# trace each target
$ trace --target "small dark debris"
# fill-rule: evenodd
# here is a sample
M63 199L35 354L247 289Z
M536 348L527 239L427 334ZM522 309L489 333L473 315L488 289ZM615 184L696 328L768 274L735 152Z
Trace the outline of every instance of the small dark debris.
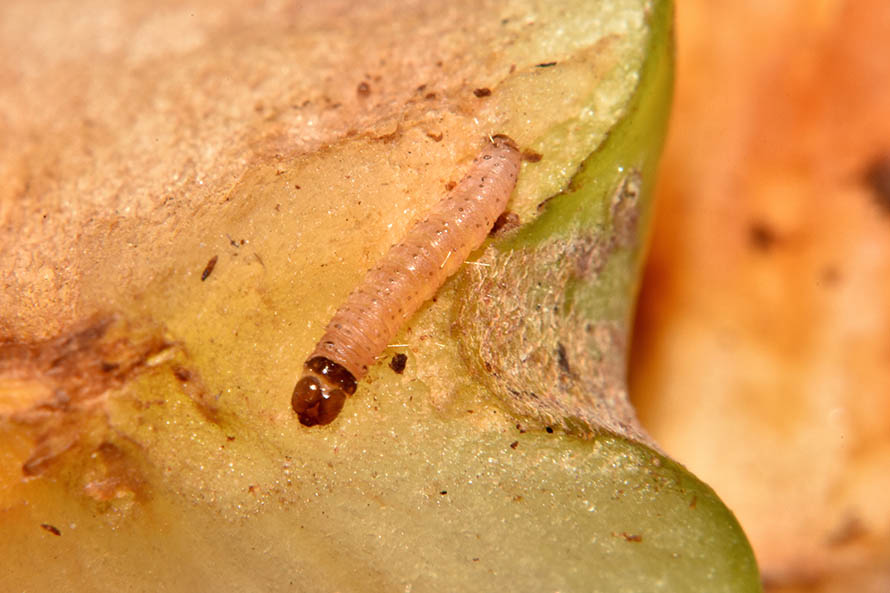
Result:
M543 211L547 206L551 200L552 200L557 196L556 195L548 197L539 203L538 203L537 207L536 207L539 212Z
M478 562L479 561L479 557L476 557L472 558L473 563L474 562Z
M214 269L218 260L218 256L214 255L208 262L203 271L201 275L201 281L204 281L210 276Z
M489 234L492 236L505 233L520 226L520 218L515 212L505 211L496 219Z
M103 361L100 364L100 368L102 372L107 373L113 372L118 369L120 365L118 363Z
M57 536L61 536L61 534L60 530L56 527L50 524L43 523L39 526L43 529Z
M565 348L562 343L557 343L557 356L558 364L562 371L567 374L571 374L571 371Z
M829 534L825 541L829 546L836 547L848 545L868 535L868 531L862 520L855 516L850 515L846 517L840 525Z
M640 543L643 539L642 535L638 534L629 534L625 532L622 532L621 535L626 541L636 543Z
M537 152L530 149L522 151L522 159L527 162L534 163L540 162L543 158L542 154Z
M226 438L226 440L230 442L235 440L237 438L234 436L227 435Z
M358 84L356 92L359 97L366 97L370 95L371 89L368 83L364 81Z
M443 490L438 493L441 495L447 495L447 490Z
M449 181L445 186L446 191L450 191L452 190L456 187L457 183L453 181Z
M548 426L547 425L545 429L548 434L553 434L554 431L552 427Z
M474 89L473 94L478 98L482 98L490 96L492 92L488 87L484 87L482 88L478 88Z
M188 382L191 378L191 372L187 369L183 367L176 367L172 370L174 375L180 382Z
M515 449L518 447L519 443L518 441L514 441L509 445L511 449Z
M427 100L432 100L436 99L437 96L436 93L432 92L428 93L423 97Z
M865 181L868 185L873 193L877 204L888 214L890 214L890 152L876 157L867 168L865 174Z
M295 184L294 187L295 189L300 190L301 188L301 186L297 184ZM281 206L280 205L276 205L277 208Z
M416 90L418 93L422 93L426 90L427 86L427 84L420 84L416 89Z
M767 251L773 247L779 239L774 230L764 223L759 221L754 221L749 227L748 233L751 246L756 249L762 251Z
M838 285L841 279L841 274L839 270L836 266L826 266L822 271L820 275L820 280L823 286L831 288Z
M556 61L552 61L550 62L544 62L537 64L536 63L536 67L541 68L546 68L551 67L556 65L557 63Z
M431 139L436 142L440 142L444 139L444 134L440 132L436 133L431 132L427 132L427 136Z
M403 353L394 354L390 361L389 365L392 370L397 374L402 374L405 369L407 361L407 356Z

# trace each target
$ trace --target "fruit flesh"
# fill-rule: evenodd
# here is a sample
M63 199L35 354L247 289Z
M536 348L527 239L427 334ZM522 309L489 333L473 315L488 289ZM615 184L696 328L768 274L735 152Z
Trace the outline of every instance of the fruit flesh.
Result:
M48 298L25 307L3 300L4 327L13 340L28 347L63 348L67 341L40 341L46 335L64 334L75 321L113 310L117 320L78 343L62 378L44 372L38 355L34 373L4 379L15 394L2 428L3 538L0 543L11 570L3 576L12 589L60 587L76 581L82 590L142 590L147 579L171 583L168 590L440 590L454 588L756 590L756 570L743 534L712 491L651 449L608 436L588 441L533 428L504 410L467 372L450 331L454 285L425 307L401 337L410 362L402 376L382 364L372 369L365 395L335 425L304 431L286 403L294 376L337 304L451 180L458 180L488 134L505 133L545 158L525 165L513 203L523 223L536 217L537 204L569 184L579 165L615 126L637 86L646 55L648 3L474 5L480 12L469 50L450 35L454 21L429 19L419 6L401 19L397 36L408 44L412 35L439 40L435 46L399 46L373 58L389 61L390 89L374 73L382 66L356 50L334 54L355 71L355 79L330 82L286 53L272 68L260 68L271 57L260 25L234 39L192 49L184 61L144 63L140 74L123 74L119 55L86 74L97 79L110 75L132 101L122 122L111 112L100 120L98 133L122 135L89 159L72 148L90 174L78 178L76 170L51 184L44 205L63 209L70 179L79 179L83 196L62 219L83 233L74 241L57 227L60 236L34 250L39 278L17 259L13 268L23 276L5 277L9 293L20 297L31 284ZM363 47L351 39L377 17L360 11L353 20L335 20L327 37L285 37L328 67L329 53L316 48ZM43 411L21 396L63 386L72 395L50 417L79 420L40 432ZM39 212L37 198L10 217L19 258L41 234L30 217ZM126 371L98 394L78 387L78 376L105 376L97 351ZM45 444L45 471L22 482L21 469L36 445ZM165 147L186 145L195 160L154 160L154 137ZM423 61L430 70L414 69L410 51L439 52L446 74L438 74L435 58ZM171 81L149 94L146 106L135 89L139 78ZM169 129L153 119L156 108L176 104ZM226 115L218 104L253 113L247 125L234 125L243 112ZM251 85L228 87L221 82L243 77L261 90L251 95ZM99 113L97 96L86 92L86 111ZM665 32L664 4L658 4L658 30ZM59 163L73 154L57 146ZM104 157L111 170L92 170ZM379 97L373 110L360 101ZM77 129L77 117L59 123Z

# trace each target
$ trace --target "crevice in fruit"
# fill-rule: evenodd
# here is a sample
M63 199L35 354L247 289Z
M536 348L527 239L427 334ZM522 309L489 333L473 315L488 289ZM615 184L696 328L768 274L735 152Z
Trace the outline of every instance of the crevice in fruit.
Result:
M455 314L462 355L484 384L516 413L585 437L603 431L620 434L653 446L652 441L638 423L627 395L625 376L628 333L626 298L619 303L608 296L616 293L612 284L622 280L615 275L629 273L624 257L636 248L640 177L635 171L624 178L611 196L608 223L601 228L576 231L569 236L549 239L535 246L503 251L490 247L480 259L484 266L469 266L463 277L465 293L479 296L457 301Z

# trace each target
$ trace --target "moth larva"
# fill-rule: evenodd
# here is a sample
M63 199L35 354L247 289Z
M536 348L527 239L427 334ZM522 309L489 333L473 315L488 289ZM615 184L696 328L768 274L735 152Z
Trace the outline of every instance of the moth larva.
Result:
M291 404L301 423L306 426L329 423L338 415L347 397L356 391L356 382L367 374L368 368L405 323L461 265L469 254L482 243L497 218L504 210L517 180L521 156L513 141L505 136L495 136L476 158L470 171L423 219L412 226L403 241L391 247L379 265L370 271L334 315L315 349L304 364L303 372L294 389Z

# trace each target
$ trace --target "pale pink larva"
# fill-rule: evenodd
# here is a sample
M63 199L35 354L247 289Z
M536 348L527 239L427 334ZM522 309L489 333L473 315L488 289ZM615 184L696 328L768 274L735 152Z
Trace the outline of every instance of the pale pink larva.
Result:
M462 264L469 254L482 243L498 217L504 210L517 180L521 156L514 143L507 136L494 136L476 158L470 171L423 219L412 226L402 242L393 246L379 265L370 271L334 315L315 349L305 362L303 372L293 391L292 405L301 423L307 426L330 423L338 414L347 396L355 392L356 382L365 376L369 367L406 322Z

